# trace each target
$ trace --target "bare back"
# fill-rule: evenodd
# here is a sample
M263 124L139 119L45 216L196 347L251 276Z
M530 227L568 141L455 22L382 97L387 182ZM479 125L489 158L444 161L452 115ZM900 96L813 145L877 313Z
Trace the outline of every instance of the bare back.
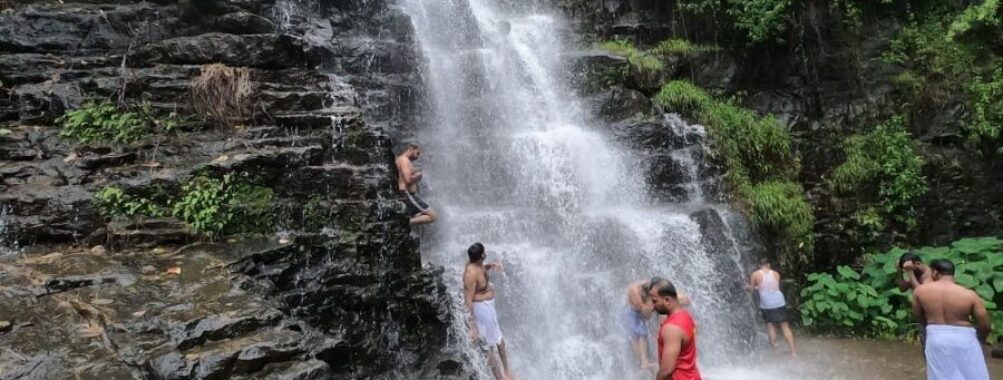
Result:
M955 326L973 326L969 318L975 314L977 305L981 305L981 300L975 292L952 282L944 281L931 281L923 284L914 290L914 300L921 309L926 324L950 325Z
M482 265L473 263L468 263L465 268L464 279L464 286L466 291L472 291L472 301L475 302L490 300L495 298L495 293L490 285L487 271Z
M409 159L405 153L396 158L395 162L398 170L398 191L408 191L413 192L417 191L417 181L412 182L408 180L413 177L414 169L411 159Z
M643 294L642 287L644 283L643 281L639 281L629 284L627 291L627 301L631 308L638 311L646 310L646 304L648 309L650 309L651 300Z

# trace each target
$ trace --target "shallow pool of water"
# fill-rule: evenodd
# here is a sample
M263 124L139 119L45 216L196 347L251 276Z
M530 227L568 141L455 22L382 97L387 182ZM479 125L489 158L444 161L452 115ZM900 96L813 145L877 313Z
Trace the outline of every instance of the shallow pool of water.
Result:
M787 356L785 347L776 353L766 352L756 356L751 364L727 368L704 368L702 372L706 380L851 380L893 379L898 380L918 380L925 379L925 363L919 345L898 342L809 337L797 339L799 355L796 359ZM986 357L992 379L1003 379L1003 360L991 359L986 346Z

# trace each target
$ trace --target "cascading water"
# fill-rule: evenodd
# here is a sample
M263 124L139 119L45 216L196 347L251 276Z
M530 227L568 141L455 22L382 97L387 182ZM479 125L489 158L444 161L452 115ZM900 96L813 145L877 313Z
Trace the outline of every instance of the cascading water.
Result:
M688 215L700 200L691 195L689 205L659 204L649 199L638 161L589 124L591 119L564 81L562 22L545 10L490 0L404 0L427 62L426 80L434 107L417 140L424 148L423 170L434 189L428 195L443 216L430 230L422 248L426 260L446 267L445 275L456 296L457 345L464 346L460 277L466 260L465 248L477 240L487 245L489 261L500 260L506 264L505 272L491 277L499 295L497 303L513 369L523 379L620 379L636 372L621 323L627 283L657 275L668 277L693 299L693 312L699 324L702 363L727 363L734 354L748 350L750 332L740 327L752 318L745 293L736 296L747 302L734 303L720 293L736 278L744 277L736 260L726 273L704 245L700 225Z

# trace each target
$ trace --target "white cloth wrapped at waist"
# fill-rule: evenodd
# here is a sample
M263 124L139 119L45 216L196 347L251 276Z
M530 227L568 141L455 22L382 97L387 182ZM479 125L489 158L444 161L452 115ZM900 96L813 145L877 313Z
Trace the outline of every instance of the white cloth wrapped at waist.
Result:
M925 352L927 363L927 379L932 380L990 380L982 348L977 338L975 329L971 327L932 324L926 326L926 339Z
M489 345L498 345L502 340L502 333L499 326L495 306L494 299L489 300L473 302L473 313L479 336L484 339Z

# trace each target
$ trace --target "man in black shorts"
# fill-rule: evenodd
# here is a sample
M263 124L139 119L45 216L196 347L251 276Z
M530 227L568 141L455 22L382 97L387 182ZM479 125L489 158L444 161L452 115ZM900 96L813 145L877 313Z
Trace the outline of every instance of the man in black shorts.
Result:
M403 153L398 156L395 161L398 171L398 189L401 193L404 201L412 215L410 220L410 224L425 224L434 222L437 218L437 214L417 193L418 184L422 178L422 173L414 169L413 161L418 159L421 154L421 150L417 145L409 144Z

